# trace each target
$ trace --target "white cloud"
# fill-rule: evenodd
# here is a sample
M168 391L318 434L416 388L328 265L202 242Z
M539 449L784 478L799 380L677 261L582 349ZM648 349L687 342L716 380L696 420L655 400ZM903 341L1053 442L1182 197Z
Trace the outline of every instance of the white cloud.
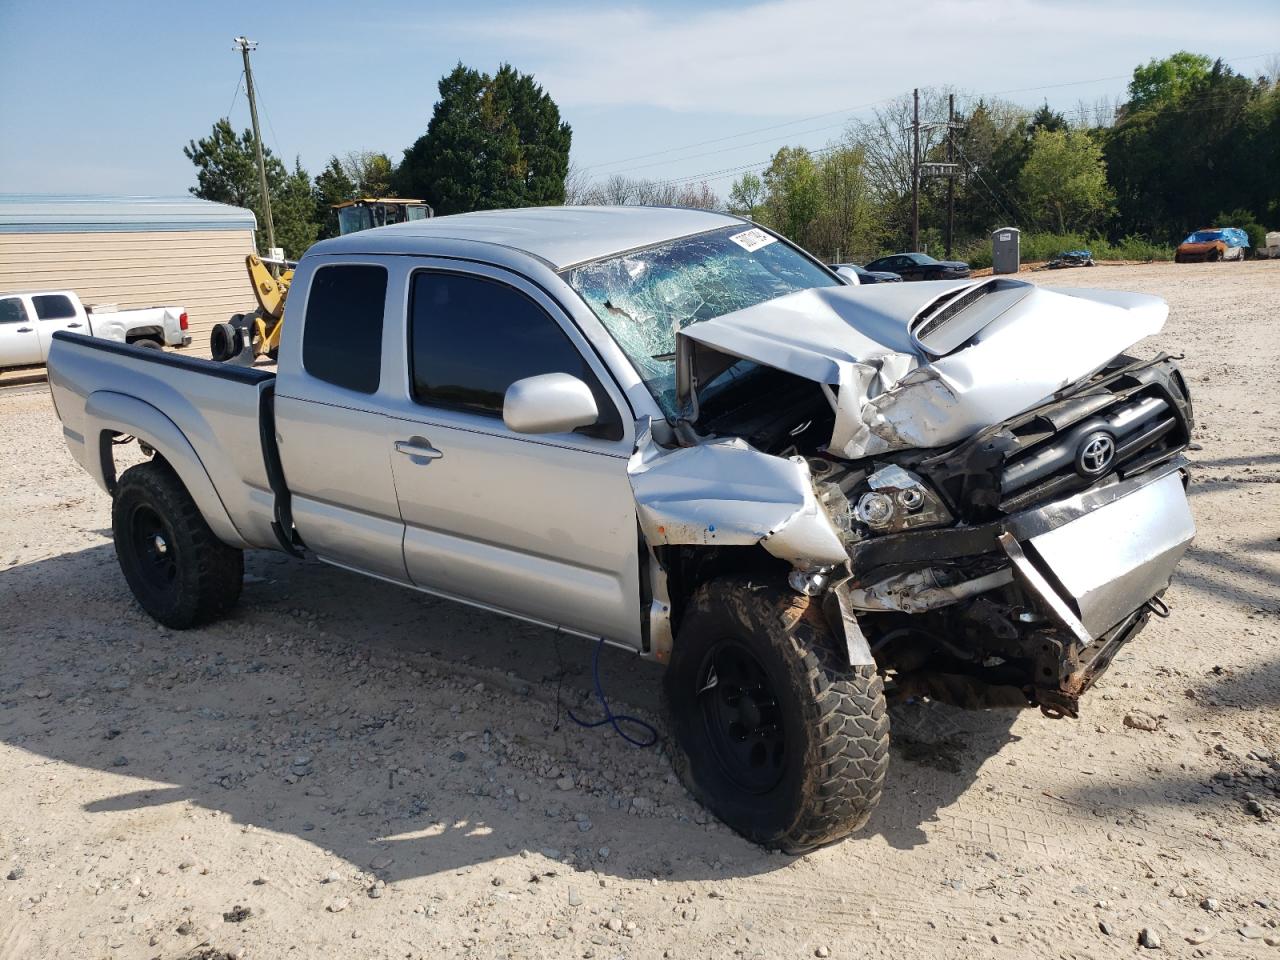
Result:
M837 0L771 0L712 10L551 7L535 5L484 17L433 24L432 31L519 53L518 66L533 71L560 104L570 106L648 105L681 111L790 115L821 112L885 98L917 85L946 84L980 92L1092 79L1127 72L1138 62L1182 48L1229 56L1265 52L1244 47L1272 44L1280 32L1280 8L1246 10L1234 4L1082 0L965 0L868 4ZM1111 81L1106 89L1121 90L1123 81Z

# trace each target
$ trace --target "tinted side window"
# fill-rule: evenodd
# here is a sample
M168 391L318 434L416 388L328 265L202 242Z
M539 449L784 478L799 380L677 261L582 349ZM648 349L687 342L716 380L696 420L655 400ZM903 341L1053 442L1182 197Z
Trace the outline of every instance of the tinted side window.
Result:
M368 394L376 392L380 381L383 318L388 274L382 267L371 265L336 265L319 268L314 275L308 298L303 337L303 366L311 375L341 387Z
M69 297L62 295L43 295L32 297L36 313L39 319L46 320L66 319L76 316L76 311Z
M0 298L0 323L18 323L27 321L27 314L21 299L14 297L9 298Z
M500 417L507 387L517 380L544 373L563 372L580 378L591 388L602 416L596 424L578 431L608 439L621 439L623 433L616 409L577 348L551 316L521 292L497 282L473 276L420 272L413 277L410 307L411 376L414 399L422 403Z

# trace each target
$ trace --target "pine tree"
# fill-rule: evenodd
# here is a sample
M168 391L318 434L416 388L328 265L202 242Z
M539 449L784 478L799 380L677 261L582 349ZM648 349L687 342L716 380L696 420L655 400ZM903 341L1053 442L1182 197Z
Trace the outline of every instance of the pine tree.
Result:
M425 199L440 215L476 210L564 203L571 133L569 125L561 121L558 107L533 79L504 64L493 77L460 64L439 82L440 97L425 134L406 150L392 183L401 196Z

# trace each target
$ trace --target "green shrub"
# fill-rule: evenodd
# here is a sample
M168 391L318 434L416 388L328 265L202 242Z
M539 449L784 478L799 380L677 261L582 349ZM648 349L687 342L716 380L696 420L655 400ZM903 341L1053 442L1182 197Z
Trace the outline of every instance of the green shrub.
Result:
M1130 235L1115 243L1102 238L1070 233L1064 234L1025 232L1020 237L1020 256L1023 263L1045 262L1064 252L1080 249L1090 250L1095 260L1132 260L1139 261L1172 260L1174 251L1171 245L1154 243L1139 235ZM967 261L973 269L983 269L992 266L992 246L989 238L975 240L957 249L957 258Z

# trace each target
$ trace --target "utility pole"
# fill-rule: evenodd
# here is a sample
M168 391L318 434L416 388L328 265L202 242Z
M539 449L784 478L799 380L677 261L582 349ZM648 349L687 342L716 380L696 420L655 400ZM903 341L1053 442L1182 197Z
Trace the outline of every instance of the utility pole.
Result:
M913 92L913 152L912 175L912 252L919 252L919 196L920 174L920 154L919 91L917 87ZM246 65L248 61L246 52Z
M954 228L954 192L955 178L954 173L947 179L947 222L945 250L945 257L949 260L952 255ZM947 163L954 163L954 92L948 95Z
M243 55L244 71L259 173L261 195L266 226L268 250L266 255L270 256L275 247L274 229L265 163L249 55L251 50L256 49L258 43L242 36L234 38L234 42Z

